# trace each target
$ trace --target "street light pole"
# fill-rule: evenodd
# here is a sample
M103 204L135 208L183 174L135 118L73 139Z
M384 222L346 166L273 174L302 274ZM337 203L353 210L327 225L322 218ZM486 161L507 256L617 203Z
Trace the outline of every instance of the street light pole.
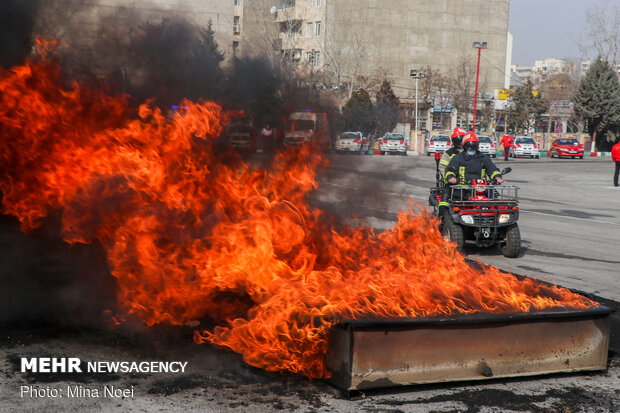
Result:
M414 134L414 138L412 142L410 142L410 149L417 149L417 142L418 134L417 136L418 122L418 101L417 97L418 87L418 79L425 78L425 73L419 72L416 70L410 70L410 77L415 78L415 119Z
M478 95L478 88L479 72L480 62L481 50L487 48L487 42L474 42L473 47L478 49L478 56L477 67L476 78L475 95L475 99L473 111L473 120L472 131L475 132L476 124L477 99Z

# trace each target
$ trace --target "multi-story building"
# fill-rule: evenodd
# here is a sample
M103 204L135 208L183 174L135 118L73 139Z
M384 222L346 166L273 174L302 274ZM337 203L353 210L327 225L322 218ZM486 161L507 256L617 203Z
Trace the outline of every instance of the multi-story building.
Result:
M412 82L409 71L430 66L444 73L455 72L463 62L476 65L477 51L472 46L475 41L487 42L487 49L482 51L483 60L480 66L480 86L489 91L504 87L506 74L508 31L507 33L509 0L382 0L272 0L272 2L244 0L246 27L252 33L266 33L271 29L259 26L272 24L274 32L265 36L272 48L301 65L312 65L338 77L348 79L383 68L391 75L395 91L401 96L411 95ZM260 36L253 35L246 41L244 32L244 43L260 41ZM248 7L254 9L254 19L246 20ZM257 12L258 7L265 7L265 12ZM261 47L252 46L256 51Z

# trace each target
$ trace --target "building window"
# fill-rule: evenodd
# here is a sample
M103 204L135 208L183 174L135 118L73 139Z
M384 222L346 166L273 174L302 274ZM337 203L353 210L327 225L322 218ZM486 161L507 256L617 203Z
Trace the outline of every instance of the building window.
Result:
M234 0L234 5L236 6L240 5L240 0Z
M239 42L237 41L233 41L232 47L233 51L233 55L237 55L238 50L239 46Z
M313 23L308 23L307 26L307 37L312 37L313 35Z
M320 52L316 51L314 55L314 64L315 66L319 66L320 64Z
M316 6L321 6L322 4L322 0L316 0Z
M240 32L240 16L234 16L233 25L233 33L235 34L239 34Z
M311 63L312 61L312 57L313 53L311 52L306 52L306 61L307 63Z
M316 36L321 36L321 31L322 27L320 26L322 26L320 21L317 21L316 24Z
M314 0L308 0L308 7L313 7L314 5Z
M301 34L301 24L297 23L291 26L290 35L290 37L299 37Z

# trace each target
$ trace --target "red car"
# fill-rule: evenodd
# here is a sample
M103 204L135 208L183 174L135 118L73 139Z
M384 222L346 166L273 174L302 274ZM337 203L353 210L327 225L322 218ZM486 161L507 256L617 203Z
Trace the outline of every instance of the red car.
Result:
M570 138L560 138L553 141L549 150L550 157L558 156L558 158L567 157L575 158L578 157L583 160L584 154L584 149L582 145L576 139Z

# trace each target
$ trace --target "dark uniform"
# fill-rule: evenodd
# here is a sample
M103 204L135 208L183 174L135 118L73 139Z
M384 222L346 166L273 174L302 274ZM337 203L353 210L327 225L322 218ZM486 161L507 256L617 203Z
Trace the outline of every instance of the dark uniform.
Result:
M452 158L446 168L446 172L444 176L446 181L451 177L456 177L459 184L467 184L471 183L473 179L486 179L487 175L492 180L502 175L497 167L487 154L481 154L478 150L474 156L469 156L465 150Z
M468 185L475 179L486 179L487 175L492 180L502 175L497 167L487 154L481 154L478 150L474 156L470 156L464 151L453 156L447 167L444 176L446 185L450 177L457 177L457 184ZM447 189L439 205L442 210L449 205L448 198L449 191Z

